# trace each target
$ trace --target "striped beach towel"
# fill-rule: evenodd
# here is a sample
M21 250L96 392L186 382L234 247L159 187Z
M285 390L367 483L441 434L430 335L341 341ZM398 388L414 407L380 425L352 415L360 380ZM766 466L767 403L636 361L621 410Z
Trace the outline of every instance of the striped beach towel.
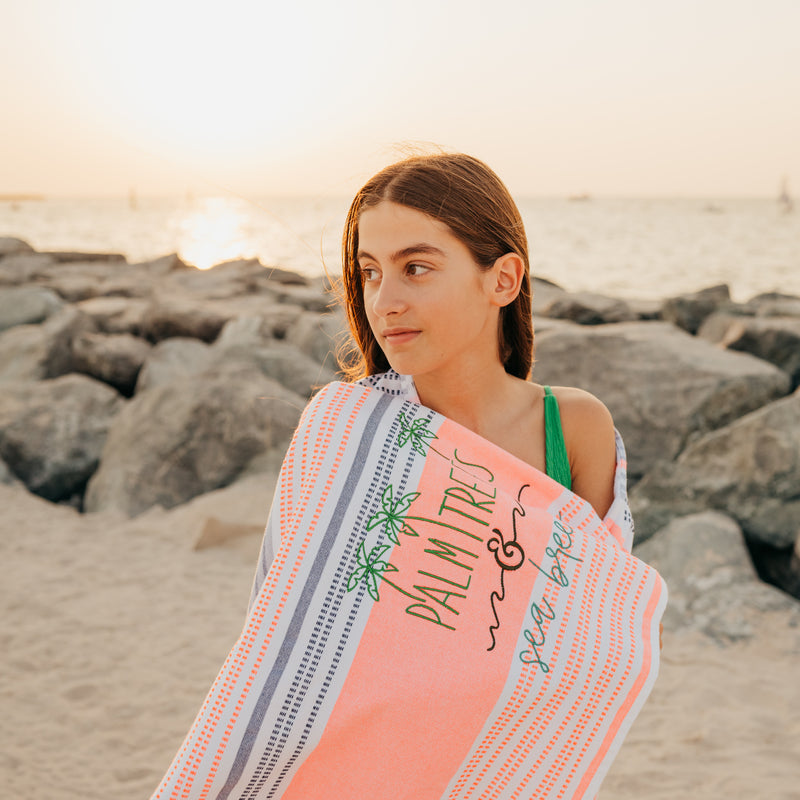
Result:
M321 390L306 408L282 467L244 630L225 662L177 756L153 798L236 798L426 800L593 797L652 686L658 670L660 618L666 603L666 588L658 573L629 554L633 532L626 499L624 447L618 437L615 500L602 521L588 503L543 474L466 429L414 401L399 376L389 373L364 385L333 383Z

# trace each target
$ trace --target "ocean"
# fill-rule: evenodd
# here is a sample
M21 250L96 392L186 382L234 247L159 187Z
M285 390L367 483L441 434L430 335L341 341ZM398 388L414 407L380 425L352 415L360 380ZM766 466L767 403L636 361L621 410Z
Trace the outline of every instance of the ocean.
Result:
M658 299L727 282L735 300L744 301L761 292L778 291L800 295L800 207L788 212L772 199L713 199L531 198L518 201L526 226L533 274L553 281L571 291L587 290L630 299ZM38 250L122 252L132 264L176 251L185 261L202 269L238 257L258 257L263 264L285 267L311 277L340 270L340 238L349 199L341 198L286 198L188 197L178 198L60 199L0 199L0 235L21 237Z

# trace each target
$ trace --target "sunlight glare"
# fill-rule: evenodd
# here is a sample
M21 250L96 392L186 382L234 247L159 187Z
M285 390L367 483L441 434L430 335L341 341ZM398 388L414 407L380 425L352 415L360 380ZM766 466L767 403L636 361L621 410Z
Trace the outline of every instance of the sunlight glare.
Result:
M202 270L208 269L222 262L240 258L249 258L257 256L257 249L248 234L249 215L238 206L238 201L222 197L210 197L195 201L195 208L188 213L177 216L171 223L177 228L178 238L178 251L184 260Z

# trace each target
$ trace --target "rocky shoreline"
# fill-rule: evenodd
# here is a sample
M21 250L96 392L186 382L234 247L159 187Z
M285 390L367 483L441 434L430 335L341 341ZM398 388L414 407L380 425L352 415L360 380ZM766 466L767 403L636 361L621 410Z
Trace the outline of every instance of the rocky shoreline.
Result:
M108 511L134 517L154 507L174 508L196 497L277 467L307 399L315 388L337 378L337 353L346 341L344 318L325 282L250 260L232 261L200 272L173 255L134 265L118 254L36 252L21 239L0 238L0 482L91 514ZM535 280L536 382L580 386L599 396L610 409L628 449L631 503L637 527L636 552L662 570L671 586L670 621L677 626L695 628L721 640L747 637L763 609L785 610L799 619L800 563L800 298L774 292L733 304L726 286L715 286L694 294L641 304L587 293L569 293L549 281Z

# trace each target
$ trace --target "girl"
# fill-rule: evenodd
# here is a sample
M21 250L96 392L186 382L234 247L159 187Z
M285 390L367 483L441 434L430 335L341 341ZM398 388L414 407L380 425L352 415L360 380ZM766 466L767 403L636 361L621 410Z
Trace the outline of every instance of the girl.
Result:
M409 158L380 172L356 195L347 218L342 250L346 312L358 351L349 371L356 382L331 384L318 392L304 412L281 470L244 628L155 798L282 798L286 800L593 797L657 674L658 624L667 596L660 576L629 554L633 531L626 501L624 449L604 405L583 390L542 387L529 381L532 358L531 294L526 240L520 216L504 185L486 165L464 154Z
M553 451L549 465L545 456L545 389L529 381L533 354L530 275L526 237L518 209L503 183L487 166L475 158L457 153L412 158L384 169L363 187L349 208L342 248L347 317L360 355L350 371L351 377L371 376L391 368L399 374L412 376L420 402L461 424L539 470L557 474L603 516L612 502L615 461L615 435L611 416L601 402L583 390L561 387L551 390L557 402L547 401L549 429L563 427L563 449Z

